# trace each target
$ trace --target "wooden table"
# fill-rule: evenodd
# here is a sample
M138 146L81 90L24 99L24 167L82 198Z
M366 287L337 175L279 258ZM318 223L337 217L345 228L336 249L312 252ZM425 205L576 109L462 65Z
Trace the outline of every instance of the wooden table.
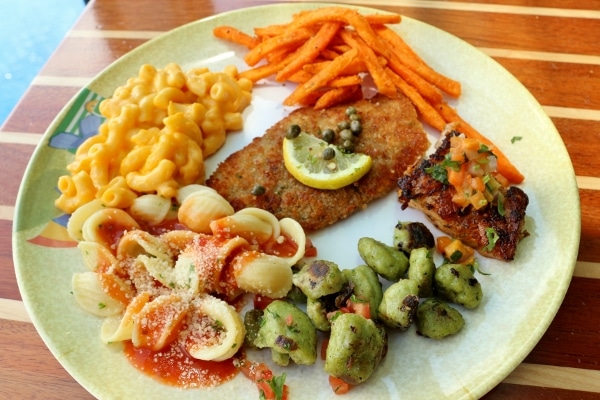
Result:
M484 398L491 399L529 399L600 398L600 44L600 0L485 0L461 1L393 0L381 1L352 0L349 4L363 4L415 18L451 33L479 48L504 66L526 86L542 105L558 129L574 165L581 202L581 240L574 277L558 314L539 343L521 365ZM0 159L2 186L0 193L0 389L3 398L85 399L92 397L59 364L44 345L28 318L17 287L11 248L11 231L18 188L28 161L42 134L63 106L94 76L116 59L150 39L182 24L222 12L272 2L253 0L186 1L182 0L92 0L81 17L42 70L0 131ZM560 193L556 193L556 201L561 202Z

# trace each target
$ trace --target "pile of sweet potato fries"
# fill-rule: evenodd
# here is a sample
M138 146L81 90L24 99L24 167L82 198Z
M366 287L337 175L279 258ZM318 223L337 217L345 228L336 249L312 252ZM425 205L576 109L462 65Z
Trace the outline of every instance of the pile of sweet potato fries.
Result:
M244 60L249 67L239 75L255 82L274 75L274 79L279 82L289 81L299 84L283 102L289 106L310 106L320 109L362 98L365 77L369 76L379 92L392 98L401 93L411 100L422 121L442 132L448 123L455 123L462 132L469 137L476 139L490 147L498 159L498 169L511 183L519 183L525 178L497 147L460 117L456 111L444 100L444 95L457 99L461 93L460 83L433 70L416 53L396 32L386 25L401 23L401 16L396 14L372 14L364 15L350 8L334 6L303 11L293 16L291 22L254 28L254 35L249 35L232 26L217 26L212 33L217 37L249 48Z

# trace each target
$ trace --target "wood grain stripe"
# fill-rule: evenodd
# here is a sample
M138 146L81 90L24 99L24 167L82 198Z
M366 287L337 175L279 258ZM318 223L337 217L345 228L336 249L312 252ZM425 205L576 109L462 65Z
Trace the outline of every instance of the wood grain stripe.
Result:
M579 261L575 264L574 276L585 278L600 279L600 263L596 263Z
M38 75L32 80L31 84L34 85L59 86L64 86L83 87L89 84L92 77L70 77L54 76L50 76Z
M600 393L600 370L593 370L543 365L523 363L518 366L505 380L504 382L513 384L538 386L583 391L594 392Z
M600 178L595 177L577 176L576 178L578 187L579 189L596 190L600 190Z
M66 37L79 38L109 38L146 39L151 39L160 35L164 33L164 31L142 31L120 30L72 30L67 33Z
M571 108L550 106L542 106L545 112L551 117L572 119L576 119L594 121L600 121L600 110L586 109Z
M449 10L471 12L499 13L506 14L559 17L564 18L593 19L600 19L600 11L596 10L570 9L543 7L534 7L479 3L417 0L375 0L368 3L369 7L403 7L433 9ZM331 3L340 3L347 4L364 5L364 0L349 0L335 1ZM296 2L313 2L313 0L296 0ZM279 0L273 0L273 2L279 2Z
M0 318L2 319L15 321L26 322L31 322L23 302L15 300L7 299L0 299Z
M17 132L4 131L0 131L0 143L8 143L30 145L37 145L40 141L42 137L42 134L25 133Z
M477 48L490 57L507 58L513 59L532 60L550 62L555 62L592 65L600 65L600 56L575 54L571 54L551 52L544 52L497 48L477 47Z
M12 206L0 205L0 220L5 220L12 221L14 218L15 207Z

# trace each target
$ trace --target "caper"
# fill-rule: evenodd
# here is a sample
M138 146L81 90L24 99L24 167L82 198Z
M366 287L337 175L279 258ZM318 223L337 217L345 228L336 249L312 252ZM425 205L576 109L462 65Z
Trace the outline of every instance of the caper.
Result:
M340 137L343 141L348 140L352 140L354 136L353 132L349 129L344 129L339 132Z
M322 131L322 138L325 142L330 143L332 143L333 142L335 138L335 134L334 130L330 128L326 128L326 129Z
M350 116L349 114L349 119L352 121L356 120L359 121L361 120L361 116L358 114L351 114Z
M352 106L349 106L346 110L346 115L351 116L351 115L355 115L357 114L357 110L356 107Z
M358 120L352 120L350 123L350 130L355 136L359 135L362 131L362 123Z
M340 131L345 129L349 129L350 125L349 121L340 121L337 126Z
M261 185L258 184L254 186L251 192L253 196L259 196L264 194L266 190L266 189Z
M293 139L299 136L301 130L300 126L296 124L293 124L289 126L286 134L286 138L289 139Z
M326 160L330 160L334 158L335 156L335 151L334 149L330 147L327 147L323 150L322 155L323 159Z
M344 140L341 146L342 150L347 153L351 153L354 152L354 141L352 140Z

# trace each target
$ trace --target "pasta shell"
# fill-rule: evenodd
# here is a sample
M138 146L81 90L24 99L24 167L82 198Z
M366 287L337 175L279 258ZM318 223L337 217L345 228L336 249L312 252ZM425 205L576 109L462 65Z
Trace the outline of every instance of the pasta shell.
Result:
M145 347L155 351L159 351L176 339L180 329L190 308L189 301L185 299L179 294L172 294L168 295L162 295L145 304L134 320L132 334L132 342L135 347Z
M297 247L297 252L292 257L284 258L289 266L293 266L304 257L306 246L306 236L304 230L300 224L295 220L291 218L284 218L279 222L280 224L282 233L289 237L296 243Z
M83 239L87 241L97 242L108 248L112 248L118 243L121 236L124 232L139 229L138 223L126 212L120 209L112 208L106 208L95 212L86 219L82 227L82 231Z
M235 257L233 264L234 271L237 283L240 288L248 292L262 295L272 298L280 298L286 296L289 291L292 287L292 271L291 267L287 261L279 257L261 253L253 250L244 252Z
M234 356L243 344L245 335L244 323L234 307L224 301L208 295L193 302L196 308L196 312L190 326L190 335L187 341L187 350L192 357L202 360L222 361L230 358Z
M117 259L106 247L96 242L84 241L80 241L77 246L81 252L83 261L88 270L93 272L98 271L107 271L112 266L117 264Z
M80 241L84 240L83 235L83 226L86 220L94 213L105 208L101 200L95 199L81 206L74 211L69 218L67 225L67 231L69 235L73 240Z
M214 220L234 214L234 209L224 198L215 192L204 190L192 193L185 198L179 209L178 214L179 221L185 225L191 230L195 232L208 234L211 233L210 224Z
M210 223L210 228L213 234L217 236L232 237L238 236L242 237L252 244L261 244L266 242L273 238L273 226L268 222L260 219L253 215L236 213L236 214L215 220Z
M135 199L129 209L129 214L137 220L145 221L151 225L156 225L163 221L164 221L172 207L171 200L155 194L147 194L138 197Z
M101 340L108 344L131 339L133 330L134 319L144 306L149 301L150 297L149 293L143 292L135 297L127 307L122 317L120 316L113 316L105 318L101 327Z
M72 291L75 298L80 307L92 314L101 317L106 317L118 315L125 309L125 305L121 302L111 297L105 290L97 274L93 272L73 273L72 280Z

